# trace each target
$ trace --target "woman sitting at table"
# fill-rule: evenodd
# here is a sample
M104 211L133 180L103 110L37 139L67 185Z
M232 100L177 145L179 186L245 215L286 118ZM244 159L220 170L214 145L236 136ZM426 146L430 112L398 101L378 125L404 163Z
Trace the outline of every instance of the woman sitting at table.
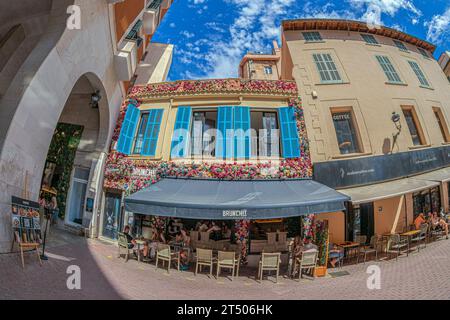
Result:
M210 228L209 228L207 232L210 233L210 238L211 238L216 241L221 240L221 230L220 226L216 225L213 221L212 224Z
M439 228L445 231L446 239L448 239L448 225L445 221L445 220L439 217L438 216L436 212L434 212L431 217L431 224L433 229L435 229Z
M329 261L332 267L334 268L336 264L337 263L341 261L344 257L344 252L337 246L335 244L330 242L329 245L329 256L330 260Z
M426 223L426 221L424 217L424 214L422 213L420 213L416 218L414 221L414 223L416 230L419 230L422 224Z
M231 231L225 223L222 223L222 238L225 239L230 239L231 235Z

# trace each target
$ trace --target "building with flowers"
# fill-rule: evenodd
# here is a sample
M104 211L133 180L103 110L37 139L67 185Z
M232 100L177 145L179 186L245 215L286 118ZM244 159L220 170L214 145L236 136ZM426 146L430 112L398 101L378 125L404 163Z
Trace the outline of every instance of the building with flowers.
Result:
M249 247L250 252L260 252L262 248L258 245L263 237L255 231L250 233L252 223L256 221L260 233L271 230L289 233L294 229L299 229L302 222L299 217L317 213L319 218L325 218L329 213L343 210L346 197L323 185L312 180L312 170L308 141L301 102L295 82L278 80L219 79L215 80L181 81L134 86L122 107L105 169L103 214L100 235L114 239L125 224L134 224L135 233L148 236L152 225L182 224L190 231L199 220L211 220L224 222L234 229L238 238L254 244Z

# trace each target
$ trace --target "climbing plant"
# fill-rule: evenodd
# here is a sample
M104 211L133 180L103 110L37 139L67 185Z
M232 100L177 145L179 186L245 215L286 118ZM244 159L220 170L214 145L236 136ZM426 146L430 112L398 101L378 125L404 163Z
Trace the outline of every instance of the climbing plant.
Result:
M63 123L58 123L56 128L48 151L47 160L56 164L55 175L51 185L57 190L57 199L59 210L59 214L63 219L65 212L67 195L70 183L71 174L76 153L82 134L84 127L79 125Z

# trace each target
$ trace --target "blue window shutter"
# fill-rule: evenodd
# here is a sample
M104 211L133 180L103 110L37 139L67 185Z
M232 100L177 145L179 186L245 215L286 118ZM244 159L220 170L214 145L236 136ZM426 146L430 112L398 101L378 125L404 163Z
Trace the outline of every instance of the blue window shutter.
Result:
M300 148L296 118L293 107L283 107L279 109L279 114L280 124L281 130L282 152L284 158L296 158L300 157Z
M225 159L232 156L232 150L227 150L227 130L233 129L233 107L229 106L218 107L217 127L216 146L215 153L217 158L221 158Z
M246 159L250 158L251 143L250 122L250 108L246 107L236 106L233 110L233 116L234 138L234 154L235 158Z
M189 149L190 143L189 139L190 135L191 109L191 107L187 106L179 106L177 111L176 122L175 121L174 132L171 147L171 158L181 158L185 157L190 154Z
M149 111L147 126L144 136L142 153L141 154L145 156L155 156L161 122L163 113L163 109L153 109Z
M136 127L138 123L140 112L138 108L132 104L129 104L126 113L121 129L117 145L117 151L128 155L131 154L132 144L134 139L134 135L136 130Z

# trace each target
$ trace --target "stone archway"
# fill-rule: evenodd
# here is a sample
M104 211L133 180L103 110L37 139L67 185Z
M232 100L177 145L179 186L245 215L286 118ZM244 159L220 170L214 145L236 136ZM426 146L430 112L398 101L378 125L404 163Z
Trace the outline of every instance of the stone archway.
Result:
M38 201L41 180L49 147L56 126L74 86L81 77L86 77L93 87L101 91L102 99L99 106L100 113L98 142L95 148L100 155L95 168L96 182L101 179L101 168L123 97L119 82L115 75L113 64L113 47L110 35L108 5L104 0L61 0L52 2L52 11L46 32L20 68L5 94L0 101L0 251L7 251L10 245L11 227L10 200L12 195ZM78 4L82 10L82 30L66 30L67 5ZM94 192L98 189L99 183L92 183L88 188Z

